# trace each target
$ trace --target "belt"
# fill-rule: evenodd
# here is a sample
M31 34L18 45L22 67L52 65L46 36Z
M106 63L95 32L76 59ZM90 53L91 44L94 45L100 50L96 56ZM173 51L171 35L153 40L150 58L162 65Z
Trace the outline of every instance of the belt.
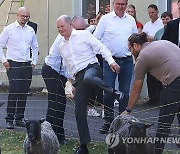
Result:
M93 65L98 65L98 63L94 63L92 64L88 64L87 67L86 67L78 72L74 75L76 77L81 74L85 72L88 68L95 66Z
M7 61L15 64L26 65L32 64L31 63L31 61L23 62L18 62L11 60L9 60Z
M121 60L126 59L132 58L132 55L125 57L119 57L111 56L115 59L123 59Z

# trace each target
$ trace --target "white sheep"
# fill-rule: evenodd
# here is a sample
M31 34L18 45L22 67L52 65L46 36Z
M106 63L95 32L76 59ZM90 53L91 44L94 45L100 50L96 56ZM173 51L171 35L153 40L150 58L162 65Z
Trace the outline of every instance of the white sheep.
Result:
M49 122L45 121L45 119L40 119L42 120L25 120L27 132L24 142L24 150L25 154L58 154L59 144L59 143L58 139Z

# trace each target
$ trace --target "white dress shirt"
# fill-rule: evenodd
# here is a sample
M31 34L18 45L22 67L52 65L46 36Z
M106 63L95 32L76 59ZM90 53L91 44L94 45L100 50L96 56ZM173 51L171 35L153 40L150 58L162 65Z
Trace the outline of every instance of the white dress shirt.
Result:
M131 54L131 53L128 49L128 39L133 33L137 33L137 28L136 23L134 18L126 13L125 13L123 17L120 18L120 17L116 15L114 11L113 11L109 13L101 17L101 18L98 24L94 33L94 36L98 38L103 44L107 46L110 51L111 51L113 56L120 58L130 56Z
M12 60L18 62L25 62L32 61L32 64L36 65L38 58L38 45L36 36L34 31L33 28L27 25L23 26L25 27L20 26L18 22L16 20L15 22L5 27L0 36L0 59L2 62L3 63L7 61L7 59ZM7 47L7 51L6 56L4 55L3 48L5 46ZM32 60L30 57L30 47L32 50Z
M67 67L68 71L72 73L74 75L88 66L88 64L98 63L96 56L97 53L93 52L96 51L101 54L102 54L102 57L110 64L114 62L115 62L111 55L111 53L106 46L105 46L88 31L86 30L77 30L73 29L73 30L70 37L68 41L67 41L64 39L59 46L61 54L63 58L64 63Z
M159 30L164 27L161 19L159 18L154 22L150 21L145 24L143 29L143 33L144 32L148 35L152 37L154 37L156 32Z
M85 29L87 30L92 34L93 34L96 28L96 25L91 25Z
M56 38L50 49L49 54L50 55L46 56L45 61L46 65L50 66L51 68L60 74L68 78L69 78L69 74L66 72L66 68L64 66L62 62L62 58L59 51L59 46L61 42L63 39L63 38L59 33Z

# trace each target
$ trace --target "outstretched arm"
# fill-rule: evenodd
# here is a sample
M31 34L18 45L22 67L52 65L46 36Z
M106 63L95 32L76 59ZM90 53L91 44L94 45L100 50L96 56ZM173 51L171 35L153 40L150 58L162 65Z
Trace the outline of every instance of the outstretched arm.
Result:
M132 90L131 90L129 99L128 106L127 108L131 110L132 110L139 98L141 91L143 83L143 80L136 80L135 78L134 82ZM125 111L121 114L129 114L127 113L129 112Z

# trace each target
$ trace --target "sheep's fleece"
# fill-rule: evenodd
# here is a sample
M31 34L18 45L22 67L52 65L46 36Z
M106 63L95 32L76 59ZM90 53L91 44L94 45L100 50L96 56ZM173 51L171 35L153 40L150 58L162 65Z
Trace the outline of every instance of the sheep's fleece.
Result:
M128 128L130 124L129 123L130 121L135 122L141 122L133 116L131 115L118 115L113 121L111 124L110 128L109 129L109 133L106 138L106 143L110 149L111 148L112 148L118 145L120 140L121 140L122 137L127 137L128 133Z
M57 137L55 133L52 128L50 123L46 121L45 120L42 124L41 122L41 138L40 142L36 143L31 143L29 139L27 133L24 141L24 148L25 154L58 154L59 144L58 138Z

